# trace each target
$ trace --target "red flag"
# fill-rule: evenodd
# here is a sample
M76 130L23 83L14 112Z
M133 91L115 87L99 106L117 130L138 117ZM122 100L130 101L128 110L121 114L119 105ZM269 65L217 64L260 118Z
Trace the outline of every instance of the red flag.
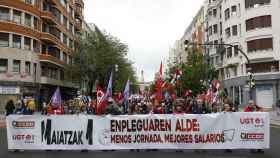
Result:
M162 73L163 65L161 61L160 69L159 74L160 72L159 76L160 74L160 78L162 78L163 71Z
M96 86L96 92L97 100L96 109L96 113L97 115L101 115L105 108L106 108L107 104L107 100L105 98L105 94L100 86Z
M163 80L162 72L163 68L162 61L161 63L159 73L156 83L156 100L161 101L163 97L162 93L162 89L161 91L162 88Z

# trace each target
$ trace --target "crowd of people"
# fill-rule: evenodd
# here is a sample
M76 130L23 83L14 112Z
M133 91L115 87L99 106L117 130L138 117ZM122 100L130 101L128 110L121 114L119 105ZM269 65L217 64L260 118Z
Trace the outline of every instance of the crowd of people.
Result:
M238 106L231 101L227 96L219 100L219 102L210 103L202 97L190 97L180 98L175 100L169 99L164 99L160 101L146 97L130 97L127 103L121 99L117 99L109 98L106 107L100 112L102 113L97 113L97 109L98 107L96 98L92 98L85 95L79 97L68 101L63 101L61 106L54 106L50 103L46 105L45 101L42 105L42 109L41 114L46 115L50 115L57 114L55 115L68 114L86 114L93 115L97 114L106 115L110 114L113 115L121 115L156 114L202 114L222 112L234 112L239 111ZM36 111L35 106L36 107L34 99L25 99L19 100L15 103L11 100L7 102L6 109L6 115L14 114L18 114L31 115ZM261 107L257 105L255 101L251 100L250 99L249 104L246 108L245 106L244 112L262 111Z
M6 108L6 116L10 115L11 114L18 114L31 115L35 112L36 108L36 106L34 98L23 98L25 99L20 99L15 102L13 100L9 100L6 105L5 110Z

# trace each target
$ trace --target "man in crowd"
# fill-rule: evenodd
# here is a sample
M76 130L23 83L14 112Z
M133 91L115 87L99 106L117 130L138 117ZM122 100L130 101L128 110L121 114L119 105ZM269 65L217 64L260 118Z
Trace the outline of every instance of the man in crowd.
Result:
M252 100L251 101L250 99L249 104L244 110L244 112L262 112L263 110L260 106L256 105L256 102Z
M244 112L261 112L264 110L259 106L258 106L254 100L250 100L249 103L249 104L244 110ZM256 149L258 150L251 149L253 150L249 150L253 153L264 153L264 150L262 149Z
M197 102L194 102L192 106L193 106L192 109L192 113L195 114L203 114L210 113L210 111L205 105L203 99L199 99L201 98L197 99Z
M14 113L15 107L13 100L9 100L7 103L5 108L6 112L6 116L7 116Z

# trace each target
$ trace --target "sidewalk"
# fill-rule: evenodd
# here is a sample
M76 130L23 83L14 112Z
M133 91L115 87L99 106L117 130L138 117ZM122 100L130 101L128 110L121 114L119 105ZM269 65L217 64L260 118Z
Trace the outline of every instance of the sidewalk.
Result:
M271 111L270 114L270 124L275 126L279 126L280 128L280 114L278 114L278 116L276 111Z

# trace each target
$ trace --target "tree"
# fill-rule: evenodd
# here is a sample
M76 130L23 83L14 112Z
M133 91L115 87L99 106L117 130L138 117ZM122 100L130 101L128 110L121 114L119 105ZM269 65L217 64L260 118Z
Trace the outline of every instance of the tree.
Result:
M83 83L86 85L87 89L86 91L89 93L93 91L93 88L97 80L99 85L106 88L109 78L111 71L113 71L113 87L115 92L122 91L128 78L134 84L136 80L135 73L133 67L133 63L126 58L128 50L128 46L120 41L119 39L105 32L103 33L96 27L96 31L91 33L87 38L81 39L81 42L77 44L76 50L74 54L74 62L76 63L69 67L76 81L82 84ZM115 65L118 65L118 71L115 71Z
M176 70L176 68L180 68L183 72L180 81L181 79L181 84L178 85L174 88L178 91L183 92L187 90L192 90L194 94L196 94L200 93L205 90L206 90L209 80L211 81L213 79L217 76L217 74L213 66L209 64L207 56L197 52L195 50L188 52L187 62L185 63L178 64L169 68L169 74L174 74Z

